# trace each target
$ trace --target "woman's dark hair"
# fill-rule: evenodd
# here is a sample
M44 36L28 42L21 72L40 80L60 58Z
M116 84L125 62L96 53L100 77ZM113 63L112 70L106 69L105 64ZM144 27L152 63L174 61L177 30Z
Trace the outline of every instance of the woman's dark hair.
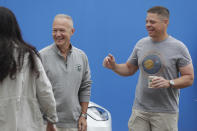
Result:
M16 73L21 70L23 65L24 61L25 54L29 54L28 56L29 60L28 63L29 61L31 71L37 75L37 77L39 77L39 73L38 68L36 62L36 56L40 57L35 47L32 46L25 42L22 37L20 29L15 16L12 11L7 8L3 7L0 6L0 82L1 82L8 76L12 79L16 79ZM18 53L13 53L16 51Z

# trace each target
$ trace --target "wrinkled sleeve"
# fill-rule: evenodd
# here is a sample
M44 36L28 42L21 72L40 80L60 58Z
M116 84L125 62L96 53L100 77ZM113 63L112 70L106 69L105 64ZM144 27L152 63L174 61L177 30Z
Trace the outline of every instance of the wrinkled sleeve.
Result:
M128 62L131 64L136 65L134 66L138 66L138 58L137 54L138 48L136 45L132 52L127 61Z
M180 53L178 54L180 54L177 62L178 67L183 67L191 63L192 63L192 61L188 48L183 44L182 44L179 49Z
M36 82L37 89L36 91L38 100L40 105L41 110L43 114L44 118L45 119L53 123L56 123L58 120L56 110L56 104L54 96L52 89L52 86L46 74L39 58L37 58L37 63L40 74L38 78L37 77Z
M79 101L82 102L89 102L91 93L91 86L92 82L91 77L90 69L87 56L84 54L83 58L84 64L84 69L83 76L79 91Z

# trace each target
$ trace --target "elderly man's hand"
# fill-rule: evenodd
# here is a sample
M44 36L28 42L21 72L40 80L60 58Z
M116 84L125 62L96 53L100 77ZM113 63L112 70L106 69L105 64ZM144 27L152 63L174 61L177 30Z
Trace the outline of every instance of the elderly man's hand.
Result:
M87 131L87 122L85 118L81 116L78 121L78 127L79 131Z
M47 124L46 131L56 131L56 129L55 125L49 122Z

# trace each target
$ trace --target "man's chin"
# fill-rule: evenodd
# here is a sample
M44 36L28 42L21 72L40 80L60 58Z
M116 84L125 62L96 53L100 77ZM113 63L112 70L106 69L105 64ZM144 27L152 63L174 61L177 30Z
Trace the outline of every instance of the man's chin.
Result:
M147 34L151 37L154 37L154 34L152 33Z
M63 45L63 43L61 42L55 42L56 45L59 46Z

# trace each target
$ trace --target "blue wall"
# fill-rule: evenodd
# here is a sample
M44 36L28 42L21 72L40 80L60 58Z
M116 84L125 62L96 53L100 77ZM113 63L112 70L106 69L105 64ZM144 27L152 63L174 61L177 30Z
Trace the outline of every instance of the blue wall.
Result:
M151 7L157 5L162 5L167 7L171 12L170 24L168 30L169 34L184 42L189 49L193 59L194 69L197 64L196 50L197 48L197 29L196 25L197 21L197 7L196 9L197 2L193 0L114 0L0 0L0 5L10 8L16 15L22 31L25 40L38 48L36 49L41 49L53 42L51 34L53 17L58 13L65 13L70 15L73 17L76 30L75 34L72 38L72 43L86 52L88 56L92 73L93 84L91 100L105 107L111 112L113 124L113 131L127 131L127 122L130 116L137 81L138 73L131 77L121 77L109 70L102 67L103 58L109 53L111 53L115 56L118 63L122 63L126 61L136 42L141 38L147 35L145 28L145 24L146 10ZM194 87L197 85L196 78L193 87L186 88L181 90L180 103L179 131L197 131L197 100L197 89Z

